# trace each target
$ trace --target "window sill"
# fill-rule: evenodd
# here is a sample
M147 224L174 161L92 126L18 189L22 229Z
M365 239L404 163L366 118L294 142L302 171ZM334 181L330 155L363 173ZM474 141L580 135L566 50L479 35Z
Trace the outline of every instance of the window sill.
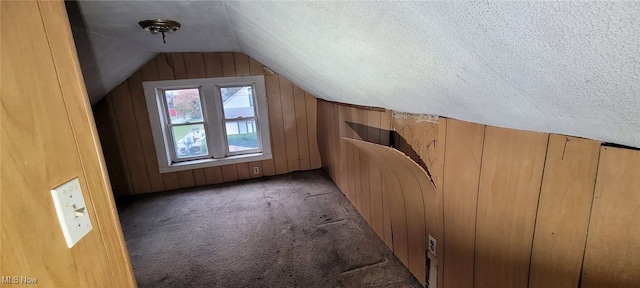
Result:
M176 163L174 163L168 166L160 167L160 173L164 173L188 170L210 167L221 166L225 165L242 163L265 160L272 159L272 155L264 153L252 153L254 154L249 154L230 156L220 159L208 159L194 160Z

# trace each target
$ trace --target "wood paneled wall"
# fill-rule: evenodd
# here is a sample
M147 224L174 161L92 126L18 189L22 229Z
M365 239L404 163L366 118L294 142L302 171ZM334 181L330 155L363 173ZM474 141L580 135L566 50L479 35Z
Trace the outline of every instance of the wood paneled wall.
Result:
M94 106L94 111L115 195L137 194L206 185L287 173L293 171L315 169L321 166L317 142L316 122L317 104L316 98L279 75L266 73L263 65L243 53L226 52L222 53L181 53L159 54ZM241 76L265 75L273 159L268 160L166 173L159 173L155 150L142 85L142 81ZM253 173L253 167L258 167L261 172L257 175Z
M640 205L640 150L602 146L598 141L560 135L523 131L476 124L452 119L428 117L401 113L391 114L386 110L319 101L319 144L324 167L347 197L378 234L406 265L410 252L398 248L393 230L403 227L391 227L394 215L386 203L392 203L394 192L387 188L390 181L403 188L407 186L388 174L399 167L377 168L357 150L350 150L344 137L373 142L362 132L375 127L381 133L387 133L380 122L360 115L376 113L396 131L390 131L394 146L429 171L437 190L424 202L425 224L438 242L438 287L610 287L640 287L640 221L637 212ZM370 208L364 208L362 200L368 197ZM374 205L377 198L382 199L382 207ZM399 239L408 244L416 239ZM381 184L372 180L384 179Z
M0 217L1 221L0 244L0 275L4 277L21 276L38 279L35 286L48 287L132 287L136 286L107 175L87 94L84 85L63 1L4 1L0 4L2 29L0 130L1 148ZM89 233L71 248L67 247L56 213L50 190L76 177L79 179L93 228ZM15 287L32 286L24 283Z

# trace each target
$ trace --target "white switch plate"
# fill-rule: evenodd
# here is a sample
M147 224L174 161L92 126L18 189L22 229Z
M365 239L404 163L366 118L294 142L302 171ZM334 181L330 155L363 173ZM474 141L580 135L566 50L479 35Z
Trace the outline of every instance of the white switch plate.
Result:
M92 226L81 189L79 178L75 178L51 190L54 204L55 205L58 217L68 248L73 246L90 231L92 230Z

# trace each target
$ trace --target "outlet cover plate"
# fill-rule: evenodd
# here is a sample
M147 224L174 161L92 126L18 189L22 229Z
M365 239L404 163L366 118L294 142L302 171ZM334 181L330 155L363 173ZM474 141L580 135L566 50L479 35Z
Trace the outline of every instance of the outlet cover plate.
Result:
M437 250L437 244L435 238L430 235L428 235L429 245L428 244L429 252L430 252L434 255L438 255L436 254Z
M53 200L57 213L58 217L68 248L72 247L92 229L92 225L84 199L79 180L78 178L75 178L51 190Z

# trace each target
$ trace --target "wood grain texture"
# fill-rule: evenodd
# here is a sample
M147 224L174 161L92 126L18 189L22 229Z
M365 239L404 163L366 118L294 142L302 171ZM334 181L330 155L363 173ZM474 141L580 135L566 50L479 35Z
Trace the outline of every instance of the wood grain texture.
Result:
M530 257L535 220L547 145L548 134L523 131L486 126L479 187L476 230L475 268L474 279L475 287L527 287L528 281Z
M581 287L640 287L640 219L639 215L640 199L640 151L636 150L608 147L601 147L600 157L594 195L584 259Z
M195 169L194 171L193 169L194 185L197 186L203 186L207 184L205 173L204 174L204 169Z
M294 98L293 93L293 85L290 81L279 75L280 96L281 98L282 114L283 126L285 138L286 147L287 166L289 172L300 170L300 162L299 160L300 156L298 146L297 128Z
M221 166L222 174L222 175L224 182L230 182L237 181L238 179L238 175L237 168L235 164L231 165L225 165Z
M293 99L295 111L296 126L297 132L297 138L299 157L299 166L301 170L307 170L311 169L309 145L308 129L306 105L305 92L300 87L293 85Z
M134 191L140 191L140 193L146 193L151 192L151 188L147 171L146 162L143 151L142 145L138 137L139 134L137 125L135 125L136 121L135 114L131 100L130 90L127 82L124 82L118 86L109 94L113 105L120 135L126 145L123 146L129 173L130 180Z
M177 173L180 185L180 188L193 187L195 186L195 180L194 175L192 170L186 170L182 171L178 171Z
M119 134L114 129L118 125L112 125L111 119L114 119L111 114L111 104L107 101L100 101L93 107L93 111L98 131L100 131L100 139L120 139L115 136ZM127 195L132 191L126 168L126 165L121 165L124 163L113 161L106 162L106 164L111 182L114 195ZM122 150L119 141L104 141L102 148L104 154L104 158L113 159L117 159L121 157Z
M403 263L408 267L411 272L421 283L425 283L426 279L424 265L426 256L425 251L426 244L425 235L425 230L427 226L425 222L424 194L433 193L425 190L435 190L426 172L408 157L395 149L367 142L350 139L346 139L350 144L355 146L357 150L366 154L384 173L391 203L391 216L394 247L394 252Z
M240 164L236 164L237 173L238 177L238 180L244 180L252 178L249 176L253 173L249 171L249 167L248 163L238 163Z
M204 168L205 178L207 186L208 185L212 184L216 184L224 182L223 176L222 175L222 171L221 167L217 166L218 167L210 167Z
M537 216L533 245L529 281L529 287L578 287L588 227L601 143L597 141L558 135L551 135L549 141Z
M204 53L205 69L206 77L212 78L215 77L219 77L223 76L222 69L222 61L221 54L219 53Z
M272 149L274 160L275 170L275 174L283 174L289 172L288 168L287 153L287 148L283 121L279 77L278 75L269 75L265 77L267 93L267 97L269 109L269 117L271 132Z
M439 119L438 138L436 141L436 159L434 159L434 171L431 176L436 189L437 203L440 208L438 212L440 227L444 227L444 197L442 188L443 184L444 170L444 156L446 148L446 141L447 119L440 117ZM437 265L441 269L437 269L437 284L439 288L443 287L444 283L444 272L445 270L444 257L436 257ZM443 229L442 232L444 234ZM447 240L443 240L443 242Z
M38 284L54 287L90 287L99 286L136 287L113 201L87 95L83 82L63 2L33 2L0 2L3 15L1 20L2 42L0 90L2 95L29 95L29 97L1 97L0 102L0 153L2 160L0 191L1 195L0 214L2 229L0 236L0 265L3 275L27 275L38 278ZM88 210L92 213L93 230L72 248L67 249L51 200L49 190L75 177L79 178ZM34 231L38 232L42 237L34 237Z
M156 152L151 133L151 129L149 117L144 117L147 112L147 108L142 83L142 81L154 81L158 79L157 67L156 62L152 60L146 64L137 72L127 80L131 91L134 108L138 125L138 130L140 134L140 140L142 145L147 166L147 173L151 187L153 192L161 191L165 190L163 177L159 172L158 163L156 159ZM134 76L139 73L140 79Z
M307 132L309 147L309 155L310 169L317 169L322 167L321 159L318 144L318 123L317 119L318 115L317 99L312 95L306 92L304 93L305 103L305 107L307 122L307 126L308 134Z
M476 227L476 213L480 168L482 157L485 125L477 124L451 119L440 119L447 122L446 134L447 144L444 159L444 169L442 191L444 195L444 240L442 247L444 256L444 287L473 287L474 262Z
M110 135L102 140L110 148L107 160L109 165L127 177L116 177L112 180L123 184L117 184L123 195L191 187L225 182L221 167L212 167L178 172L160 173L158 167L142 88L142 81L261 75L265 73L262 64L244 54L236 52L212 53L187 52L179 53L159 54L135 73L117 90L112 91L96 106L101 108L98 126L102 135ZM290 84L291 88L287 92L284 110L282 106L279 75L266 75L266 83L268 108L273 159L264 160L259 163L234 165L236 172L225 171L226 178L232 181L286 173L296 170L318 169L321 165L317 141L317 105L315 97L297 87L282 77L283 82ZM253 166L259 166L259 174L253 174ZM289 151L288 147L295 147L295 151ZM285 135L285 123L288 130Z

